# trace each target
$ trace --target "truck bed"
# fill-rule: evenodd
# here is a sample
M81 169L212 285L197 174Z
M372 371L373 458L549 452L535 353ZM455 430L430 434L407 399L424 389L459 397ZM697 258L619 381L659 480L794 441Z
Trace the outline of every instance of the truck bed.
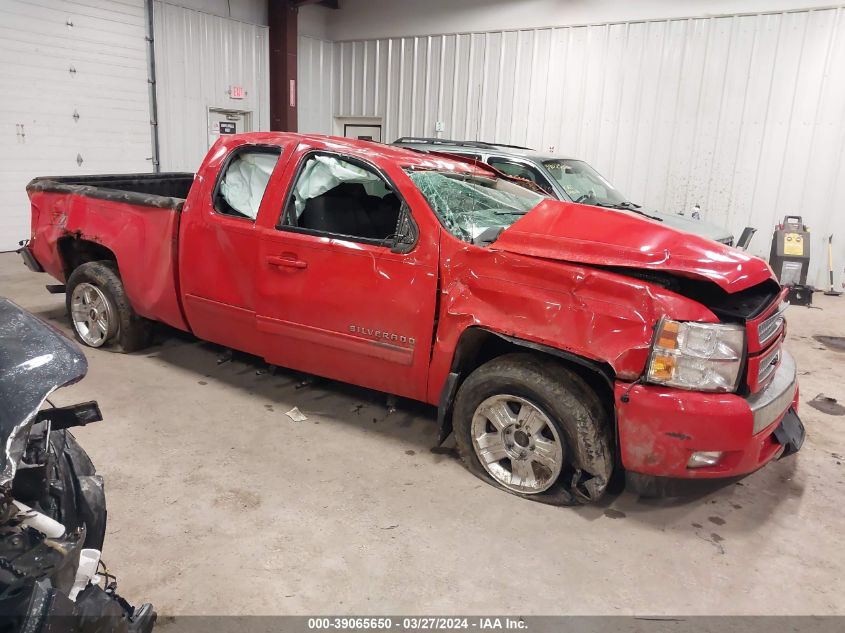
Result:
M42 177L32 180L27 187L32 209L32 237L28 248L41 268L56 278L65 281L76 261L116 260L128 298L139 315L164 322L179 329L187 329L177 295L176 265L179 223L182 209L194 179L193 173L161 173L157 174L125 174Z
M195 175L189 172L167 172L169 173L147 174L146 173L47 177L34 178L27 186L27 192L43 192L76 194L88 197L137 205L180 210L187 196Z

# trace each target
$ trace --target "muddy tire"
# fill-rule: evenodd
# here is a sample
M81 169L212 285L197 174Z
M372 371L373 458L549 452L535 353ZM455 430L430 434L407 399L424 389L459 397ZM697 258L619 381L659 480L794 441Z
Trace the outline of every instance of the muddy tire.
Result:
M150 345L152 341L152 323L136 314L126 295L116 264L110 261L98 261L82 264L73 271L66 284L66 305L75 337L83 344L92 347L116 346L124 353L134 352Z
M486 482L522 497L547 504L568 506L594 502L605 493L613 468L608 414L595 392L576 374L554 359L527 353L516 353L495 358L475 370L462 384L456 396L453 419L457 449L465 466L474 474Z

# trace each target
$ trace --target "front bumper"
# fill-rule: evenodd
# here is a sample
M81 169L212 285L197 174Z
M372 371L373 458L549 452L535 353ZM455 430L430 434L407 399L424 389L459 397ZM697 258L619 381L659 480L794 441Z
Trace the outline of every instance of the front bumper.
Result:
M777 457L797 451L803 440L803 427L797 417L799 395L795 363L786 351L771 383L759 393L747 398L734 394L703 393L656 386L617 382L615 393L621 461L627 471L642 475L688 479L728 478L752 473ZM716 465L698 468L687 468L691 454L700 451L722 451L723 455ZM785 420L790 409L794 415Z

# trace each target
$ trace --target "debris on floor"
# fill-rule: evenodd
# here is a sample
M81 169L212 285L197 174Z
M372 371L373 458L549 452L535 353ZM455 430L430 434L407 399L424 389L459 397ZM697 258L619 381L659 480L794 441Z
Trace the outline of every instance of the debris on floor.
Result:
M604 516L613 519L619 519L624 518L627 516L625 512L611 508L607 508L604 512Z
M838 404L836 399L820 393L814 398L808 402L810 406L828 415L839 416L845 415L845 406Z
M219 355L216 361L218 365L220 365L231 361L233 357L233 350L228 348Z
M295 407L285 413L290 419L296 422L300 422L305 421L308 419L298 408L299 407Z
M315 377L312 375L305 375L300 382L295 385L295 389L299 389L307 387L313 385L315 382Z
M813 339L825 346L827 348L834 351L845 352L845 337L820 335L814 335Z
M391 415L391 414L396 412L397 406L397 400L396 396L392 395L387 395L386 402L387 411L387 415Z

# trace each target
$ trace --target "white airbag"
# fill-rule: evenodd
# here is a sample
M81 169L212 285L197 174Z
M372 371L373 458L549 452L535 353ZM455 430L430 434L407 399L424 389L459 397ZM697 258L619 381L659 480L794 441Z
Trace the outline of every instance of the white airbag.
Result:
M228 169L221 185L221 193L228 204L236 211L254 220L257 216L261 201L273 170L279 157L275 154L255 153L245 153L238 156L233 160Z
M307 200L318 197L343 183L356 183L363 184L368 194L382 196L386 193L384 184L380 177L375 174L344 161L339 160L331 156L317 155L309 160L301 173L294 190L294 195L297 217L301 215L304 210Z

